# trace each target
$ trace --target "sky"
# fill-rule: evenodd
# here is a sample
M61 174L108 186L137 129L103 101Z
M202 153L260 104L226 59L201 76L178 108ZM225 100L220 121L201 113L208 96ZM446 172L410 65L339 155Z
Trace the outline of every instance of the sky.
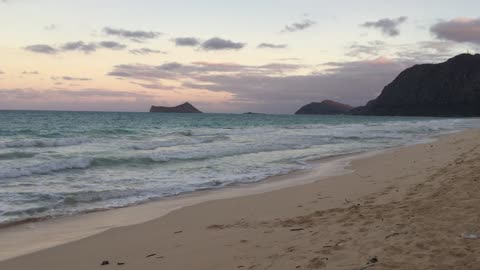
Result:
M480 1L465 0L453 1L371 1L275 0L212 1L94 0L73 1L65 0L0 0L0 109L107 111L148 111L151 105L174 106L188 101L204 112L227 113L257 112L262 113L291 114L307 103L329 99L356 106L362 105L374 98L403 70L416 64L442 62L460 53L476 53L480 51Z

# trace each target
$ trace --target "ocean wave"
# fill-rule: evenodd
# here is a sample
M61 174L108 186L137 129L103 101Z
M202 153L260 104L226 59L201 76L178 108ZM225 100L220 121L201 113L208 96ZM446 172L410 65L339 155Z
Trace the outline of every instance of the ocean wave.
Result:
M172 139L174 140L162 141L157 141L145 142L140 144L136 144L129 147L130 148L136 150L154 150L158 148L164 147L168 147L181 145L185 145L186 143L181 141L177 139Z
M230 148L220 147L216 148L210 147L203 147L194 151L159 151L151 153L146 153L127 156L100 156L80 157L46 162L39 164L22 167L8 168L0 168L0 179L26 177L41 174L48 174L61 171L73 169L103 168L124 167L139 167L155 165L159 163L176 162L185 162L197 160L205 160L213 158L220 158L268 152L283 151L291 149L302 149L310 147L312 145L294 146L286 144L284 145L272 145L268 146L250 145L239 145L238 147Z
M264 152L269 152L304 149L315 146L311 144L297 145L295 146L287 144L281 145L282 144L274 145L255 145L253 144L249 145L238 145L238 147L230 147L232 148L221 147L215 148L207 147L193 151L160 152L153 152L143 157L156 162L184 161L193 160L204 160L214 158L222 158L227 157L261 153Z
M82 157L59 160L51 161L29 166L19 167L8 167L0 168L0 179L4 179L26 177L36 175L44 175L67 170L78 169L99 168L120 167L118 166L135 167L163 163L172 160L172 158L165 159L152 157L148 155L138 155L136 156L114 157Z
M0 148L22 148L37 147L41 148L46 147L60 147L78 145L91 142L91 139L79 138L61 138L57 139L47 139L21 140L17 140L4 142L0 142Z
M40 206L41 207L33 207L20 210L7 211L1 214L4 216L29 216L27 217L33 216L47 212L49 209L48 207L44 207Z
M37 153L23 152L9 152L7 153L0 153L0 160L4 160L19 159L30 158L34 157Z
M429 136L470 126L479 126L474 119L436 119L391 117L269 116L249 117L230 115L205 115L201 116L167 115L161 119L152 114L33 112L23 113L15 112L7 117L0 117L0 223L32 221L36 219L70 215L142 203L153 199L206 189L216 189L228 186L260 181L269 176L307 168L310 160L348 153L382 149L392 146L415 142ZM19 122L19 115L26 118Z
M150 190L142 189L111 189L113 190L88 191L84 191L65 193L57 193L47 194L29 193L21 194L25 197L32 197L37 200L32 200L32 204L26 204L24 208L20 209L13 209L5 211L0 211L0 228L20 224L26 222L33 222L51 218L111 209L128 206L150 201L162 197L161 195L154 195Z
M15 178L34 175L39 174L47 174L52 172L65 170L72 169L84 169L90 167L92 163L93 159L91 158L79 157L81 158L75 158L63 160L52 161L34 165L18 168L0 168L0 179Z
M143 198L144 196L148 197L149 191L141 189L113 189L107 190L84 191L65 193L59 194L62 198L62 204L71 205L84 204L88 204L105 201L117 199L136 198ZM120 204L119 207L124 205Z
M188 131L183 131L175 133L177 134L189 137L189 136L193 136L193 132L190 130L186 130Z
M218 135L216 136L203 137L195 138L188 138L188 140L181 138L177 138L169 140L163 141L152 141L146 142L139 144L133 145L129 148L136 150L153 150L164 147L182 146L213 142L218 141L228 140L230 137L222 135Z

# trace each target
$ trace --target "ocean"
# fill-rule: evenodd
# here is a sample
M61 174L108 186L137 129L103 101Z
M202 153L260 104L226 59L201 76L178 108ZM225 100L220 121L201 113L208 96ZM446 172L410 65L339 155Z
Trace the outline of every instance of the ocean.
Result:
M384 149L389 147L424 142L437 135L480 126L480 120L473 118L454 119L450 118L386 117L266 115L126 113L90 112L4 111L0 111L0 225L30 220L64 216L137 204L184 193L256 182L272 176L309 168L309 161L339 155Z

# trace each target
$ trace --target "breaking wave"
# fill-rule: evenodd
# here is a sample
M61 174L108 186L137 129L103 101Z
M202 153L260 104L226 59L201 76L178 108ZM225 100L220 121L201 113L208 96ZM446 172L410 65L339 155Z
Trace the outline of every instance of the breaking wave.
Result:
M45 162L40 164L17 168L0 168L0 179L12 178L16 178L25 176L29 176L37 174L47 174L52 172L65 170L72 169L83 169L88 168L91 164L93 160L92 158L73 158L71 159L64 160Z
M91 142L91 140L82 138L61 138L57 139L45 139L23 140L16 140L4 142L0 142L0 148L32 148L39 147L37 148L50 147L60 147L78 145Z

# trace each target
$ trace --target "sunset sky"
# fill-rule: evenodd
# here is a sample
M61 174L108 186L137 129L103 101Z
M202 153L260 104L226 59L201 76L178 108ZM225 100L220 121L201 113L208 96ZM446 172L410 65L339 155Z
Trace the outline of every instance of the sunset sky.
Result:
M480 47L480 1L347 1L295 0L221 1L85 0L81 1L57 0L0 0L0 109L83 110L118 111L147 111L151 105L175 105L188 101L205 112L237 112L291 113L306 103L330 99L354 105L361 105L373 98L403 69L418 63L441 62L459 53L478 52Z

